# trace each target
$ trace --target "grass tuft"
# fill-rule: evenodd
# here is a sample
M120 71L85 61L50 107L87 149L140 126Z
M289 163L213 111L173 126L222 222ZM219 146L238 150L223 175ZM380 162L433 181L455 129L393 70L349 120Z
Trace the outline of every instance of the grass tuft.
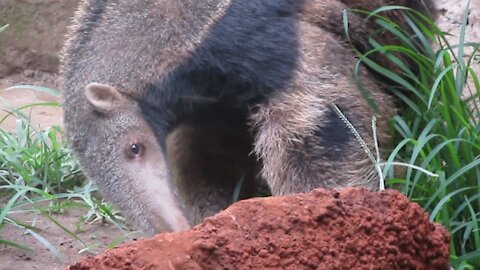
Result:
M373 49L366 53L357 52L359 60L354 69L357 81L364 96L368 98L368 90L361 85L359 69L366 67L382 75L395 84L388 89L402 102L400 114L392 119L391 124L396 143L387 158L380 175L385 179L387 187L399 189L412 201L419 203L430 215L430 219L444 225L452 233L451 248L451 263L455 269L480 269L480 233L479 228L480 200L480 85L477 74L472 70L472 65L478 62L478 54L480 43L465 43L465 33L468 6L465 11L457 44L451 45L447 39L447 34L439 30L431 20L412 10L402 7L383 7L368 16L382 30L377 33L389 32L397 38L399 45L381 45L375 41L375 34L370 37L370 42ZM407 31L381 15L386 10L402 9L406 11L405 20L415 36L409 36ZM401 73L395 73L372 60L372 56L379 53L383 54ZM348 21L348 12L364 12L356 10L350 10L344 13L343 19ZM397 168L396 164L409 164L404 170ZM468 57L465 53L467 49L474 51ZM375 103L372 108L378 108Z

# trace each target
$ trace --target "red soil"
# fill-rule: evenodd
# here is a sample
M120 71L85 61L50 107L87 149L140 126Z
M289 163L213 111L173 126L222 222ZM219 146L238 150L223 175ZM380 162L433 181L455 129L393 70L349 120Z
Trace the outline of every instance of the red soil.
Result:
M427 214L416 204L411 202L397 191L391 190L376 193L360 189L350 188L340 191L315 190L309 193L283 197L259 198L238 202L215 216L207 219L201 224L188 231L177 233L163 233L152 238L130 243L106 252L96 257L88 257L67 269L74 270L101 269L449 269L448 261L449 251L449 235L441 225L432 223L428 219Z

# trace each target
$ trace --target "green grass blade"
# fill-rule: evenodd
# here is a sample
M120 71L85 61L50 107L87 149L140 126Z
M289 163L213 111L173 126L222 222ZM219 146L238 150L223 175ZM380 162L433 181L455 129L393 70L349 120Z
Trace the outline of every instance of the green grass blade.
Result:
M468 187L457 190L456 190L442 197L442 198L439 202L431 212L430 215L430 220L434 221L437 215L444 205L446 203L454 196L467 190L473 189L473 187Z
M27 89L39 92L47 93L48 94L56 97L60 97L60 91L45 87L32 85L14 85L16 86L12 86L5 89L2 91L9 91L22 89Z
M5 25L0 27L0 33L6 30L9 26L9 24L7 24Z
M0 244L4 244L4 245L13 247L19 249L27 251L31 251L33 250L24 245L19 244L8 240L2 239L0 237Z

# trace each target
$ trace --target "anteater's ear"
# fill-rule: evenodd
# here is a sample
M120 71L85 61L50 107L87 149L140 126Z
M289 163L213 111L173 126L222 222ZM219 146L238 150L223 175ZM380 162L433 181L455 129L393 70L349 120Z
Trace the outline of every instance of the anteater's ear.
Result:
M105 113L109 112L120 106L122 102L123 98L121 94L113 87L108 85L96 83L91 83L86 86L85 91L85 95L89 103L93 106L95 110Z

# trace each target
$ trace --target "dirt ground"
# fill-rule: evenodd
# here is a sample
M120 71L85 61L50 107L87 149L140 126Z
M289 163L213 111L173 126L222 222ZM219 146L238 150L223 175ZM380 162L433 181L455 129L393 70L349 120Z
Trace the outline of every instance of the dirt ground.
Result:
M16 107L34 102L61 102L58 97L25 89L3 90L11 86L19 84L31 84L58 89L57 72L59 61L58 56L70 17L79 0L0 0L0 26L9 23L8 31L0 33L0 108ZM58 248L65 253L66 261L60 261L29 235L21 235L21 231L6 227L1 232L1 237L10 240L19 242L31 247L35 252L26 252L17 250L0 245L0 269L59 269L82 256L77 252L84 248L52 223L39 216L37 226L43 228L42 234ZM446 31L450 31L454 35L449 39L453 43L457 42L456 34L460 28L461 19L467 0L436 0L441 15L438 21L441 28ZM97 223L92 225L82 225L86 231L80 234L83 240L90 244L99 243L98 250L103 249L115 239L122 235L121 231L110 225L102 225ZM31 116L34 125L38 127L45 127L62 124L62 112L60 107L36 107L31 111L23 111ZM467 29L467 41L480 42L480 0L471 0ZM78 209L57 217L61 224L68 224L73 227L83 213ZM8 130L14 130L15 120L11 118L1 124L0 128ZM28 220L33 217L24 214L20 219ZM0 119L6 114L0 109Z
M35 103L56 102L61 102L60 97L54 96L47 93L31 90L27 88L23 88L7 89L16 85L36 85L46 87L53 89L58 89L56 82L57 78L57 74L29 71L19 74L14 74L0 80L0 91L0 108L17 108L23 105ZM62 110L60 106L36 106L29 109L21 110L24 114L30 117L32 125L36 128L46 127L62 124ZM16 120L14 117L8 117L0 126L2 129L11 131L15 130ZM0 119L7 115L6 111L0 110Z
M141 234L130 230L124 231L114 225L98 222L92 224L88 224L80 220L80 217L86 213L83 209L73 208L61 214L51 216L70 231L76 234L84 244L78 241L51 221L44 216L32 213L23 213L15 214L10 217L34 226L41 229L38 233L54 246L62 255L58 258L42 244L31 235L18 228L8 225L1 229L1 237L7 240L15 242L29 247L33 251L26 251L4 246L0 244L0 269L4 270L23 269L47 269L51 270L64 269L66 265L70 264L78 260L85 255L94 255L108 248L111 248L126 241L136 240ZM78 252L85 249L85 252L80 253Z
M8 87L18 84L32 84L57 89L57 75L59 60L59 53L63 45L65 32L79 0L0 0L0 26L9 25L6 31L0 33L0 108L6 108L16 107L34 102L45 102L60 101L59 99L46 94L23 89L3 90ZM43 127L60 124L62 112L60 108L48 107L35 107L31 112L27 110L23 112L31 115L35 124ZM2 124L1 128L11 130L15 127L15 120L11 118ZM0 111L0 117L6 114Z

